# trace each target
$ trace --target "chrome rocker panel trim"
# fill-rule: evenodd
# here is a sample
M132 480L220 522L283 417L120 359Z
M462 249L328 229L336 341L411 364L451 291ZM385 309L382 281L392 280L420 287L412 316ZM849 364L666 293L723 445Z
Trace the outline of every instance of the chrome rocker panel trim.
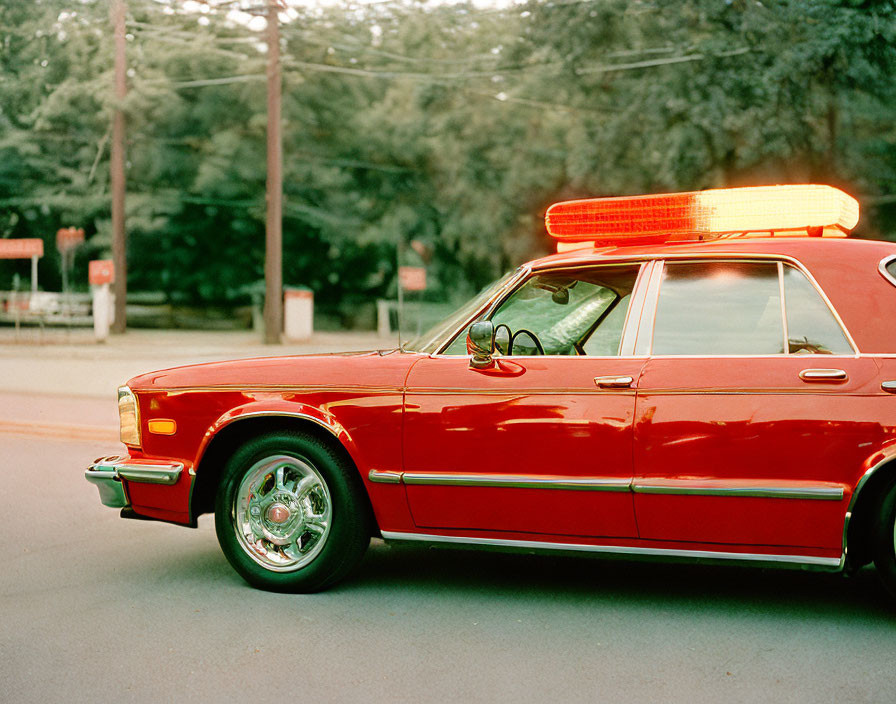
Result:
M109 457L96 460L85 472L85 479L97 486L101 501L105 505L116 508L124 508L130 505L122 479L134 482L167 485L176 484L184 468L183 463L171 462L134 462L122 457Z
M382 531L382 535L385 540L397 540L517 549L526 549L623 555L635 558L682 558L692 560L706 560L730 562L759 563L780 567L797 566L802 568L829 571L836 571L842 568L842 558L795 555L744 553L698 550L650 548L609 545L597 545L521 540L488 538Z

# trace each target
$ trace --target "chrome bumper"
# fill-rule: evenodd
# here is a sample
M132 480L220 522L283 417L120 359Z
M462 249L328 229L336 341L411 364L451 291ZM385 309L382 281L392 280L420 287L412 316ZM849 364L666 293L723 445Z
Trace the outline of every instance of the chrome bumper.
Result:
M172 485L177 483L184 468L182 463L136 460L116 456L97 459L85 472L85 479L97 486L101 502L107 506L117 508L128 507L130 503L122 479L133 482Z

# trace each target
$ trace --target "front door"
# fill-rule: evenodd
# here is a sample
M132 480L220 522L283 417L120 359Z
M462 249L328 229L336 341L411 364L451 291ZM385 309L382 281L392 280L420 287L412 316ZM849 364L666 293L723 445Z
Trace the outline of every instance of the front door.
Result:
M494 367L476 370L463 352L462 342L449 346L448 353L422 359L412 368L407 383L404 422L404 482L415 524L420 528L450 531L491 531L517 535L636 537L631 485L632 475L632 432L636 386L645 359L618 356L639 265L534 274L488 317L510 337L527 342L496 356Z

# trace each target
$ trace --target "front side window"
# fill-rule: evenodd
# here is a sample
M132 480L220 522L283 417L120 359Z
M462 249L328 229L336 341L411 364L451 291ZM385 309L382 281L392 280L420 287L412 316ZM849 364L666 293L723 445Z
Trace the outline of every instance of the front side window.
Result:
M653 339L653 355L699 355L853 354L853 350L840 324L825 301L804 273L791 266L772 262L701 261L697 262L666 262L656 312Z
M499 352L514 354L542 353L546 355L617 356L632 291L641 265L613 265L580 270L539 273L528 279L497 307L489 319L504 333L497 336ZM465 330L445 349L445 354L466 354ZM526 341L509 349L505 340L521 340ZM537 345L530 344L533 337Z

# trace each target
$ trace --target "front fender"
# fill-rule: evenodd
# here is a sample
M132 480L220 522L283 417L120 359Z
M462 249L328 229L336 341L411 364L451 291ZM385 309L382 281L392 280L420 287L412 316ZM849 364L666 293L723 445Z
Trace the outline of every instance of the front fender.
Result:
M233 408L222 415L209 427L202 440L195 459L197 467L213 439L225 428L235 423L249 418L270 417L286 417L299 419L316 424L331 433L347 451L357 466L359 457L358 449L348 432L334 415L315 405L296 401L288 401L280 397L274 399L255 400Z

